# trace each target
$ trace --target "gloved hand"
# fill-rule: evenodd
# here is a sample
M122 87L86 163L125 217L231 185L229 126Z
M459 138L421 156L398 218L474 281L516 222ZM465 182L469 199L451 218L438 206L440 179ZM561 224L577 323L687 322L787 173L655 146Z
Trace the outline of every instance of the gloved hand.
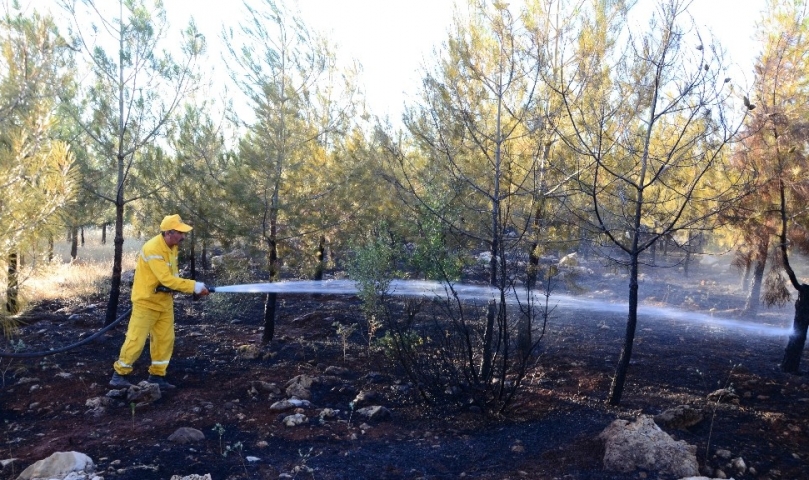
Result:
M195 286L194 291L195 294L203 296L207 296L209 293L209 291L204 283L200 282L195 282Z

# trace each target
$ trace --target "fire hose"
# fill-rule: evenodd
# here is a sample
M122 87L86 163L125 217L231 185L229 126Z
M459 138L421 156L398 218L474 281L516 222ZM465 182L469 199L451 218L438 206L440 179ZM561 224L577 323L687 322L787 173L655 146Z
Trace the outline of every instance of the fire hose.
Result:
M41 357L64 352L88 343L114 327L130 314L132 309L130 308L111 323L92 335L78 342L57 349L35 352L18 352L14 353L10 352L0 352L0 358L30 358Z

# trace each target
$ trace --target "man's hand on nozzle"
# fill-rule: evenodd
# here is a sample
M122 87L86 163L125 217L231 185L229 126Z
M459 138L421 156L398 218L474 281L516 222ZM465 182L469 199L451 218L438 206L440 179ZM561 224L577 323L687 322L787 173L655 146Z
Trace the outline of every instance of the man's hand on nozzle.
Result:
M210 293L208 289L204 283L200 282L195 282L195 286L194 293L198 295L205 296L206 296Z

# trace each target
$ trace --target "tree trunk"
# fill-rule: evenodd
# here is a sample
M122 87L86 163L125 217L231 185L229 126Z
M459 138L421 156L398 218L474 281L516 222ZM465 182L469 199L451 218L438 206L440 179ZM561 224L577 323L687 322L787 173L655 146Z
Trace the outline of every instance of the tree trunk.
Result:
M760 302L760 297L766 261L766 257L758 257L755 261L755 265L753 271L753 277L750 285L750 289L744 309L745 314L749 316L756 316Z
M81 247L84 247L85 245L85 233L83 225L81 228L80 226L80 243Z
M102 245L106 245L107 237L107 227L108 223L104 222L103 224L102 222L101 239L101 243Z
M752 262L748 261L745 265L744 270L741 281L741 288L742 292L748 292L750 285L750 278L752 271Z
M691 265L693 257L693 253L695 252L695 237L692 231L688 231L688 239L685 246L685 254L686 254L684 262L684 275L687 279L689 276L689 269Z
M532 343L531 330L531 316L521 316L518 325L518 349L524 353L522 359L530 352ZM537 254L538 242L535 240L532 244L529 253L529 262L527 270L527 280L526 285L528 295L531 295L535 287L539 271L539 258Z
M491 242L491 248L490 271L490 285L497 287L496 286L498 285L497 276L498 253L499 247L496 233Z
M318 246L316 252L316 267L314 275L314 280L318 281L322 281L325 268L325 236L320 236Z
M262 336L262 343L267 344L273 339L275 326L277 295L276 293L271 293L266 296L264 314L264 330ZM269 275L271 283L276 281L278 276L278 258L276 236L276 222L274 218L271 221L269 244Z
M638 296L638 254L634 254L631 259L629 298L629 310L624 342L616 370L610 390L608 401L609 405L618 405L621 399L631 358L637 324Z
M6 311L10 314L16 314L19 312L18 293L18 256L16 252L8 253L7 264L7 276Z
M110 295L107 307L105 321L105 327L115 321L117 314L117 308L119 303L121 282L123 247L124 239L123 235L124 209L124 205L121 194L118 202L116 204L116 216L114 246L113 268L111 278Z
M73 226L71 229L71 252L70 252L72 260L76 260L78 252L78 241L79 230L77 226Z
M809 285L805 284L801 284L798 290L798 298L795 303L795 312L792 330L784 354L780 368L784 373L798 374L803 350L805 345L809 326Z
M54 253L54 242L53 235L49 233L48 238L48 261L49 263L53 261Z
M275 322L277 298L277 293L268 293L265 301L264 318L264 328L262 336L262 344L267 344L273 339L274 335Z

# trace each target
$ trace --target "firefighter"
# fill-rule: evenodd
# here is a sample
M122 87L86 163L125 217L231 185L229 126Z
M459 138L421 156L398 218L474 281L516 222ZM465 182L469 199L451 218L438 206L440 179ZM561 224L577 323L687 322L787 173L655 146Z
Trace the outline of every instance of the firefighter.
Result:
M175 337L174 324L173 293L156 290L161 286L174 291L208 296L209 292L204 283L179 277L178 264L178 246L193 227L184 223L178 214L165 216L160 225L160 233L146 242L139 253L137 261L131 295L132 311L124 343L121 348L118 360L113 365L114 373L109 383L111 387L124 388L133 385L127 378L132 371L134 363L140 356L149 336L151 363L148 370L149 374L147 382L157 384L161 390L176 388L166 380L166 373L173 350Z

